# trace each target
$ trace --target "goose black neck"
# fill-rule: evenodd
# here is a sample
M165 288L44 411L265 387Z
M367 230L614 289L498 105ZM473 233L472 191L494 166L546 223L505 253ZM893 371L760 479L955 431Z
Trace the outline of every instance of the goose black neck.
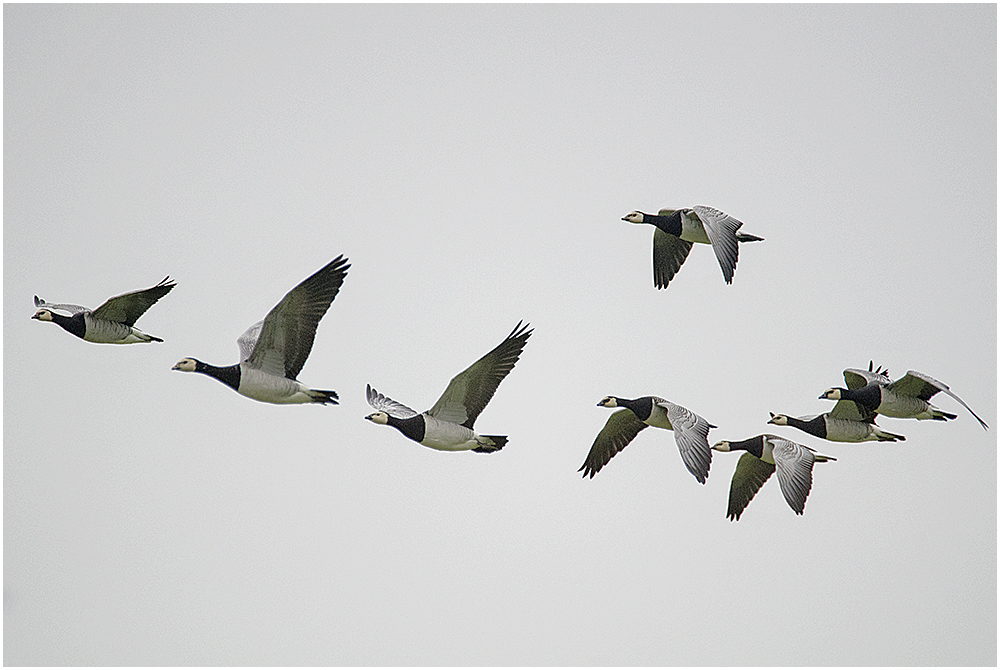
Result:
M667 215L644 215L644 222L651 223L664 232L680 237L683 229L681 214L679 210Z
M746 440L735 442L730 442L729 445L730 451L744 450L752 454L758 458L762 458L763 454L764 439L762 435L760 435Z
M241 373L239 364L225 367L218 367L207 364L200 361L196 361L195 372L201 373L212 377L238 391L240 383Z
M788 417L787 420L788 425L797 428L806 432L822 438L826 438L826 427L824 415L819 415L808 421L793 417Z
M388 414L387 424L397 429L404 435L410 439L419 443L423 441L425 434L425 422L422 415L418 414L412 417L401 419Z
M881 393L879 385L875 384L871 384L859 389L841 389L841 398L852 401L865 407L873 409L879 406L881 402Z
M619 398L615 398L617 404L627 408L633 412L640 420L645 421L650 417L653 406L652 398L648 396L632 400Z
M53 322L57 324L67 331L80 338L84 338L86 331L86 326L83 312L78 313L70 317L50 311Z

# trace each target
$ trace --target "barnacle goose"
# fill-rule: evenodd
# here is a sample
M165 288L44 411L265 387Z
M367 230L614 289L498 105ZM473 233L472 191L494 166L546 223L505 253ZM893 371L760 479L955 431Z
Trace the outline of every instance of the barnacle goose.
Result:
M278 404L295 404L304 403L337 404L338 394L332 391L310 389L296 379L311 350L319 322L338 293L350 266L342 254L296 286L260 321L251 326L237 340L240 351L240 363L226 367L216 367L190 357L182 359L172 367L173 370L202 373L215 378L247 397L263 402Z
M697 205L692 208L672 209L661 209L657 215L634 211L622 217L623 221L634 223L648 223L655 226L653 241L653 271L654 285L660 289L665 288L685 261L694 243L712 244L727 284L732 282L738 258L738 244L744 242L763 241L761 237L738 232L743 223L725 213L710 207Z
M176 284L167 277L156 285L147 289L135 291L111 298L94 310L78 305L48 303L34 295L34 303L38 310L31 318L55 323L72 334L89 342L115 344L162 342L161 338L144 333L134 326L136 320L161 298L171 291ZM69 312L70 316L62 315L58 311Z

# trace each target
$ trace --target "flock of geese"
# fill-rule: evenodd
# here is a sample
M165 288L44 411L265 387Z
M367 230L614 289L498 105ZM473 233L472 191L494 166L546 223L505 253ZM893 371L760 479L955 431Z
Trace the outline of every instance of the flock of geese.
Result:
M811 488L813 463L835 460L799 443L768 433L739 441L719 441L709 447L708 434L715 426L696 413L655 395L629 399L606 395L597 405L615 409L595 440L580 471L591 478L648 426L671 430L685 467L703 485L709 474L713 452L742 451L731 484L727 517L736 521L774 471L787 504L800 516ZM211 376L247 398L275 404L339 404L336 391L311 389L296 379L312 348L317 326L338 293L351 265L340 255L288 292L268 314L237 338L241 359L234 365L218 367L187 356L171 369ZM367 386L366 399L375 411L364 418L376 424L392 426L409 439L434 450L494 452L504 448L508 438L503 435L481 435L474 430L475 421L518 360L533 330L520 321L502 342L454 378L431 409L420 413ZM957 417L930 404L929 400L941 391L955 399L987 429L988 425L943 383L913 370L894 382L882 368L844 370L846 388L832 387L819 397L837 401L832 410L818 416L800 417L771 413L769 424L792 427L832 442L901 441L906 437L883 430L874 423L877 416L945 421ZM685 261L694 243L711 244L727 284L732 282L741 243L763 240L759 237L739 232L743 222L711 207L697 206L678 210L662 209L655 216L634 210L621 220L655 225L653 240L653 283L664 289ZM77 305L48 303L35 296L35 320L52 322L78 337L93 343L128 344L164 341L135 327L137 319L177 285L167 277L153 287L113 297L94 310Z

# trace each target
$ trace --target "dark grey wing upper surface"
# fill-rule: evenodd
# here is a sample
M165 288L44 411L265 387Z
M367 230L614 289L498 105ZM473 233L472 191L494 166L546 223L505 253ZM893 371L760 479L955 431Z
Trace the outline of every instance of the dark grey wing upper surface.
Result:
M519 323L506 339L468 368L454 377L440 398L427 413L431 416L441 420L462 425L471 430L476 419L493 396L499 384L514 367L532 331L526 324Z
M692 247L692 243L681 239L656 228L653 237L653 273L654 285L660 289L665 288L685 261Z
M985 429L989 426L960 398L945 384L925 374L911 370L907 372L905 376L889 384L887 388L896 394L914 397L927 401L939 392L943 392L955 399L973 415Z
M176 284L167 277L151 288L131 292L109 299L92 312L93 317L122 323L132 327L139 317L161 298L171 291Z
M661 400L657 403L667 409L667 416L672 426L676 443L683 461L690 473L701 483L705 483L708 476L711 464L712 452L707 438L710 429L714 427L704 418L681 406L665 400Z
M350 266L342 254L294 288L266 315L247 363L273 375L296 379L310 353L318 324L339 291ZM248 338L256 323L241 338Z
M732 282L733 277L738 260L738 242L736 234L743 223L729 215L714 208L697 205L692 208L700 220L715 252L727 284Z
M766 462L749 453L744 453L740 458L731 483L727 517L733 520L738 520L749 503L775 470L775 465Z
M578 471L582 471L584 477L590 476L592 478L618 453L626 447L647 425L643 422L629 409L623 409L612 413L607 422L596 438L588 454L584 463Z

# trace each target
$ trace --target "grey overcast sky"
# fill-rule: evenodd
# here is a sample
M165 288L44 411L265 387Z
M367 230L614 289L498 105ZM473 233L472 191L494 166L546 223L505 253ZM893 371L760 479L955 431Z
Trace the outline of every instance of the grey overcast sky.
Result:
M997 664L997 9L995 5L560 5L532 6L8 5L4 5L4 664L9 665L925 665ZM647 429L591 481L576 472L610 413L595 404L606 394L665 396L712 421L711 442L775 432L839 459L817 466L804 517L789 510L774 478L735 524L726 519L727 493L738 455L716 453L706 486L685 471L670 432ZM225 366L238 361L237 337L291 288L340 253L353 263L299 379L341 393L341 406L272 406L248 400L209 378L169 370L184 355ZM959 418L947 423L881 418L879 424L908 438L899 444L838 444L766 424L769 411L803 415L830 409L817 395L872 359L898 377L911 368L943 380L992 426L989 432L943 393L935 403ZM496 345L523 318L536 328L519 361L475 426L511 439L498 454L437 453L365 420L365 383L418 410L430 408L453 376ZM652 287L651 228L621 222L627 212L699 204L725 210L766 241L743 247L733 285L726 286L710 248L698 245L666 291ZM165 343L114 347L87 343L32 319L32 296L95 307L112 295L151 286L169 273L178 286L137 322Z

